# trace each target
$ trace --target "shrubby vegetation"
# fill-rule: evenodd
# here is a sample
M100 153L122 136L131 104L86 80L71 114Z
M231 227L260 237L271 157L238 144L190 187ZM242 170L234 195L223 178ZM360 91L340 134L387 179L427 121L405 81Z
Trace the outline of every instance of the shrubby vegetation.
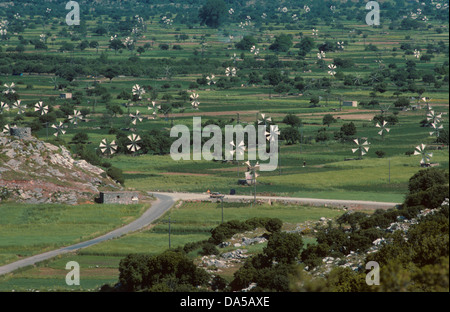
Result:
M347 255L350 251L363 252L372 246L372 242L378 238L392 239L392 242L384 245L377 252L366 255L366 263L370 261L376 261L380 264L381 284L378 288L369 288L365 282L365 272L355 272L348 268L335 268L327 276L325 280L318 280L312 281L302 273L297 273L297 278L303 278L309 282L299 288L299 281L295 281L294 290L313 288L328 291L448 291L448 277L449 268L448 264L449 254L449 210L448 201L449 195L448 172L438 169L432 168L422 170L411 178L409 184L410 191L401 208L384 211L378 210L372 215L358 212L347 213L337 219L337 227L332 226L317 235L317 245L309 245L301 252L301 260L309 269L322 265L322 258L327 256L340 257ZM419 219L417 224L412 224L405 235L400 229L389 235L380 229L386 229L391 223L404 219L410 220L416 217L421 210L439 208L437 212L428 215Z
M257 284L251 291L344 291L348 292L371 291L448 291L449 229L448 172L438 169L433 168L422 170L411 178L409 184L409 193L402 207L385 210L378 210L371 214L360 212L347 212L326 227L316 233L317 243L304 246L301 234L281 231L282 223L279 219L263 218L255 218L242 222L234 220L221 224L212 230L210 239L194 243L189 243L182 247L153 256L135 254L128 256L121 261L119 283L114 288L105 284L102 291L190 291L205 290L209 287L214 290L238 291L248 287L252 282ZM219 251L216 245L230 238L237 233L253 230L257 228L264 228L268 231L265 235L268 239L267 245L262 252L247 259L229 282L216 274L213 279L202 269L196 268L188 254L200 249L200 255L217 255ZM343 257L353 252L363 254L373 245L373 241L381 237L387 241L376 253L365 254L365 262L377 261L381 268L381 286L369 287L366 283L364 267L359 271L354 271L347 267L336 267L326 274L325 278L314 277L307 272L321 265L324 257ZM439 209L413 222L408 231L399 230L390 234L383 230L399 220L414 220L422 209ZM432 197L430 202L421 201L413 206L407 203L409 196L426 196L421 193L437 187L442 187L441 192L430 192Z

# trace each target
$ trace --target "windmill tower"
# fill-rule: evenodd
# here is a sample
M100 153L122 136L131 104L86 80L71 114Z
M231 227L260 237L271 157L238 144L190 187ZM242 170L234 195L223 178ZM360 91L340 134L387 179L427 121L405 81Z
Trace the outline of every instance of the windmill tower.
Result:
M357 148L353 148L352 151L354 153L358 152L359 156L359 159L362 159L363 156L366 155L369 150L370 147L368 146L370 145L368 141L362 138L359 138L354 140L355 144L357 144Z
M240 156L242 157L245 153L246 147L244 141L241 141L236 147L236 143L235 145L234 141L232 141L229 143L232 148L232 149L230 152L230 153L233 157L236 152L237 168L237 172L238 178L239 180L239 167L240 165L239 160ZM234 147L236 148L234 151Z
M383 123L378 123L377 122L376 127L381 129L380 130L378 133L382 138L383 140L384 138L385 133L389 133L390 132L390 128L387 128L388 123L385 121L381 122Z
M426 145L425 144L421 144L415 148L414 155L420 155L421 157L421 158L420 162L421 166L425 167L429 166L429 163L432 157L433 157L433 153L429 153L426 149Z
M102 154L106 156L111 156L115 153L117 152L117 145L114 140L110 143L108 143L106 139L103 139L100 144L99 146Z
M135 134L131 134L133 135L128 136L129 141L130 139L130 144L127 145L128 150L134 153L135 152L141 149L141 147L139 144L139 143L141 140L140 136Z

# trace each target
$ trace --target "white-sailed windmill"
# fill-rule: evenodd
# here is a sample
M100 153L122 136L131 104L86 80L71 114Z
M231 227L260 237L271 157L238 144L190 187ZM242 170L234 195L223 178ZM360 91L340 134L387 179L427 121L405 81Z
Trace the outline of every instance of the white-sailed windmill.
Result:
M3 134L10 135L11 131L11 129L16 128L17 128L16 125L5 125L2 131Z
M261 112L261 119L258 119L258 124L263 125L266 127L271 123L272 123L272 121L271 117L266 116L266 114L262 114Z
M66 130L64 130L65 125L64 127L63 121L62 123L60 120L59 124L53 124L51 127L57 130L56 131L54 134L55 137L59 137L57 136L62 135L66 133Z
M254 186L254 204L256 204L256 180L259 175L257 171L261 168L260 167L259 162L256 162L253 166L250 161L248 161L244 164L246 164L248 168L248 170L245 174L246 179L248 184L253 184Z
M191 102L192 100L191 104L194 109L198 110L200 103L198 100L199 95L197 94L199 93L194 93L190 96Z
M430 136L436 136L436 138L439 138L440 134L440 131L445 127L442 125L437 124L439 123L432 123L431 126L432 130L428 133L430 133Z
M390 132L390 128L387 128L388 122L384 121L382 123L378 123L377 122L376 127L381 129L380 130L378 133L383 139L384 137L385 132L388 133Z
M270 132L266 132L266 138L269 142L273 142L278 139L279 134L280 136L280 132L278 126L279 125L270 125Z
M103 139L100 144L99 146L102 153L103 154L107 156L110 156L116 153L117 151L117 145L113 139L113 141L109 143L106 139Z
M150 106L149 105L148 110L152 110L152 114L154 118L157 118L157 112L161 109L161 105L156 105L156 102L152 101L152 106Z
M420 163L422 166L426 166L429 162L433 156L433 153L429 153L426 149L426 145L425 144L421 144L415 148L414 155L419 155L422 157Z
M136 84L132 87L132 91L133 95L137 96L140 101L142 99L142 95L145 94L145 89L140 86L141 85Z
M252 163L249 161L245 162L246 166L247 164L247 168L246 177L247 181L251 181L250 182L249 184L256 184L256 178L259 177L258 171L260 168L259 162L256 162L253 166Z
M420 58L421 54L421 52L419 50L415 49L414 52L414 57L418 59Z
M132 152L135 152L141 149L139 143L141 140L140 136L135 134L131 134L133 135L129 135L128 138L130 140L130 144L127 145L128 150Z
M17 112L19 115L24 113L26 109L26 105L21 103L21 100L17 100L17 101L13 103L12 108L12 109L16 109L19 111Z
M15 83L13 82L9 85L5 83L4 86L6 89L2 92L5 94L13 94L17 92L14 90L15 86Z
M329 69L328 74L334 77L336 74L336 73L335 69L337 68L336 65L332 64L330 65L328 65L328 67L330 70Z
M238 59L238 57L235 52L231 58L231 60L232 60L235 65Z
M41 115L46 115L48 112L49 111L48 106L44 106L44 105L42 101L39 101L39 102L35 104L35 109L34 107L35 112L40 112Z
M352 151L354 153L359 152L359 156L361 160L363 156L366 155L369 150L369 143L366 139L359 138L354 140L354 141L357 145L357 148L353 148Z
M215 76L213 75L208 76L206 78L208 86L209 85L214 85L215 83Z
M242 156L242 159L245 153L246 149L246 147L244 141L241 141L236 147L236 145L233 140L229 143L231 147L232 146L230 153L232 156L236 153L237 166L237 170L238 178L239 180L239 168L240 164L239 161ZM235 147L236 149L233 148Z
M430 111L432 109L429 103L430 103L431 99L432 98L426 97L422 97L421 100L422 101L426 103L427 111Z
M268 139L270 134L267 130L267 128L272 122L272 118L267 116L266 115L266 114L261 113L261 119L258 119L257 121L258 125L264 125L265 129L266 140L267 139Z
M72 124L77 125L79 121L83 120L82 119L82 115L80 111L76 110L74 110L74 114L73 115L69 115L68 118L69 120Z
M141 115L140 114L139 110L137 110L135 114L131 114L128 116L130 116L132 121L130 122L134 125L136 125L138 121L141 122L142 122L143 119Z
M440 123L442 118L442 114L438 113L437 113L433 110L429 110L427 114L427 120L432 124Z
M260 51L259 48L255 48L257 47L253 45L250 50L250 52L256 55L258 55Z
M232 77L236 76L237 71L236 68L232 67L234 68L227 67L225 72L226 74L226 76L232 76Z
M4 112L9 111L9 107L7 103L1 102L0 103L0 114Z
M239 154L239 156L243 156L245 154L246 148L244 141L241 141L236 147L236 143L235 145L234 141L231 141L230 144L233 148L237 148L235 150L233 149L230 152L230 154L233 156L236 152L236 157L237 159Z

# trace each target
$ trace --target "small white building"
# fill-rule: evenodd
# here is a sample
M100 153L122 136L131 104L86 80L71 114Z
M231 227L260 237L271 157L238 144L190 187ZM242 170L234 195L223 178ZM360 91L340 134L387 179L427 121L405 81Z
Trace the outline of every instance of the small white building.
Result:
M72 93L61 93L60 95L60 99L72 99Z
M350 107L358 107L358 102L356 101L343 101L343 106Z

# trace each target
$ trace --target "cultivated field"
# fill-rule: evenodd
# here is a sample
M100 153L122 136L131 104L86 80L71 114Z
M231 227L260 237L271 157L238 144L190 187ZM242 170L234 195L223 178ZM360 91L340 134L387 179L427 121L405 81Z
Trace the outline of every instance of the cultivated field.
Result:
M286 22L282 19L255 22L252 27L239 28L237 23L226 23L218 29L176 22L169 27L161 22L162 12L152 12L146 19L146 26L135 38L133 48L111 48L111 37L117 34L121 40L131 34L114 26L129 24L134 15L115 18L91 11L82 28L69 27L56 18L43 19L40 13L20 17L30 23L21 31L0 40L0 85L15 83L15 95L28 107L19 115L16 108L1 113L0 125L31 126L36 137L54 144L65 144L75 154L106 168L113 167L121 170L125 188L145 192L155 191L204 193L208 190L228 194L233 189L240 195L253 195L254 187L238 185L248 167L243 162L198 160L174 161L169 154L171 142L170 129L176 125L185 125L192 129L193 117L202 117L202 123L221 125L257 125L263 114L279 127L282 136L293 128L297 135L292 143L287 136L280 143L278 169L271 172L259 172L255 193L262 195L389 202L403 202L411 176L423 168L420 163L421 157L413 154L417 146L424 143L433 155L429 162L449 171L448 127L449 95L448 72L449 25L432 19L419 28L406 30L395 23L371 27L349 16L324 23ZM117 282L119 261L129 253L158 254L168 249L168 216L172 219L171 242L173 248L209 238L211 229L221 223L221 207L219 203L192 202L179 205L146 229L0 277L0 291L34 290L47 291L70 290L95 291L104 284ZM25 257L96 237L135 219L148 208L147 204L125 206L103 205L29 205L0 201L0 266ZM302 223L340 216L345 211L323 207L314 207L226 204L224 208L225 221L261 217L280 218L284 223L284 229L291 229ZM81 265L82 286L74 287L65 285L65 263L74 260ZM288 51L275 51L269 48L281 34L291 35L292 43ZM365 138L370 144L368 153L360 159L353 151L355 138ZM430 135L431 123L427 118L428 106L441 118L439 135ZM259 55L235 47L247 36L253 36ZM104 139L118 143L117 153L107 156L100 151L100 144ZM132 133L141 136L140 151L134 152L126 148ZM377 120L389 118L397 121L388 123L389 133L378 135ZM50 107L47 120L33 108L39 100ZM334 45L321 60L317 59L318 47L328 42ZM299 53L306 37L312 39L312 48L303 57ZM289 114L297 116L302 123L292 126L282 120ZM145 93L139 99L132 91L135 84L144 87ZM54 125L64 123L65 134L55 137ZM75 124L70 116L75 111L83 112L83 120ZM356 131L348 135L341 135L342 128L352 123ZM190 96L198 93L199 108L193 109ZM41 34L46 34L45 48L35 46ZM237 67L236 77L227 76L225 70L231 67ZM328 125L323 123L325 115L332 115L335 121ZM358 101L358 107L343 106L343 101ZM215 75L215 84L207 85L205 77ZM73 93L74 99L60 99L61 93ZM3 93L0 99L12 105L13 99ZM99 44L81 48L82 40ZM251 253L260 252L264 245L249 248ZM430 58L419 58L414 55L416 49ZM340 64L331 76L328 65ZM199 249L188 255L198 261ZM315 243L313 236L305 236L304 242ZM340 40L346 44L343 50L335 46ZM234 270L224 274L229 281ZM425 79L425 73L431 74L434 79ZM319 30L317 36L312 34L312 28ZM77 138L80 134L86 135L85 140ZM401 106L398 99L408 102ZM99 33L99 25L106 30Z

